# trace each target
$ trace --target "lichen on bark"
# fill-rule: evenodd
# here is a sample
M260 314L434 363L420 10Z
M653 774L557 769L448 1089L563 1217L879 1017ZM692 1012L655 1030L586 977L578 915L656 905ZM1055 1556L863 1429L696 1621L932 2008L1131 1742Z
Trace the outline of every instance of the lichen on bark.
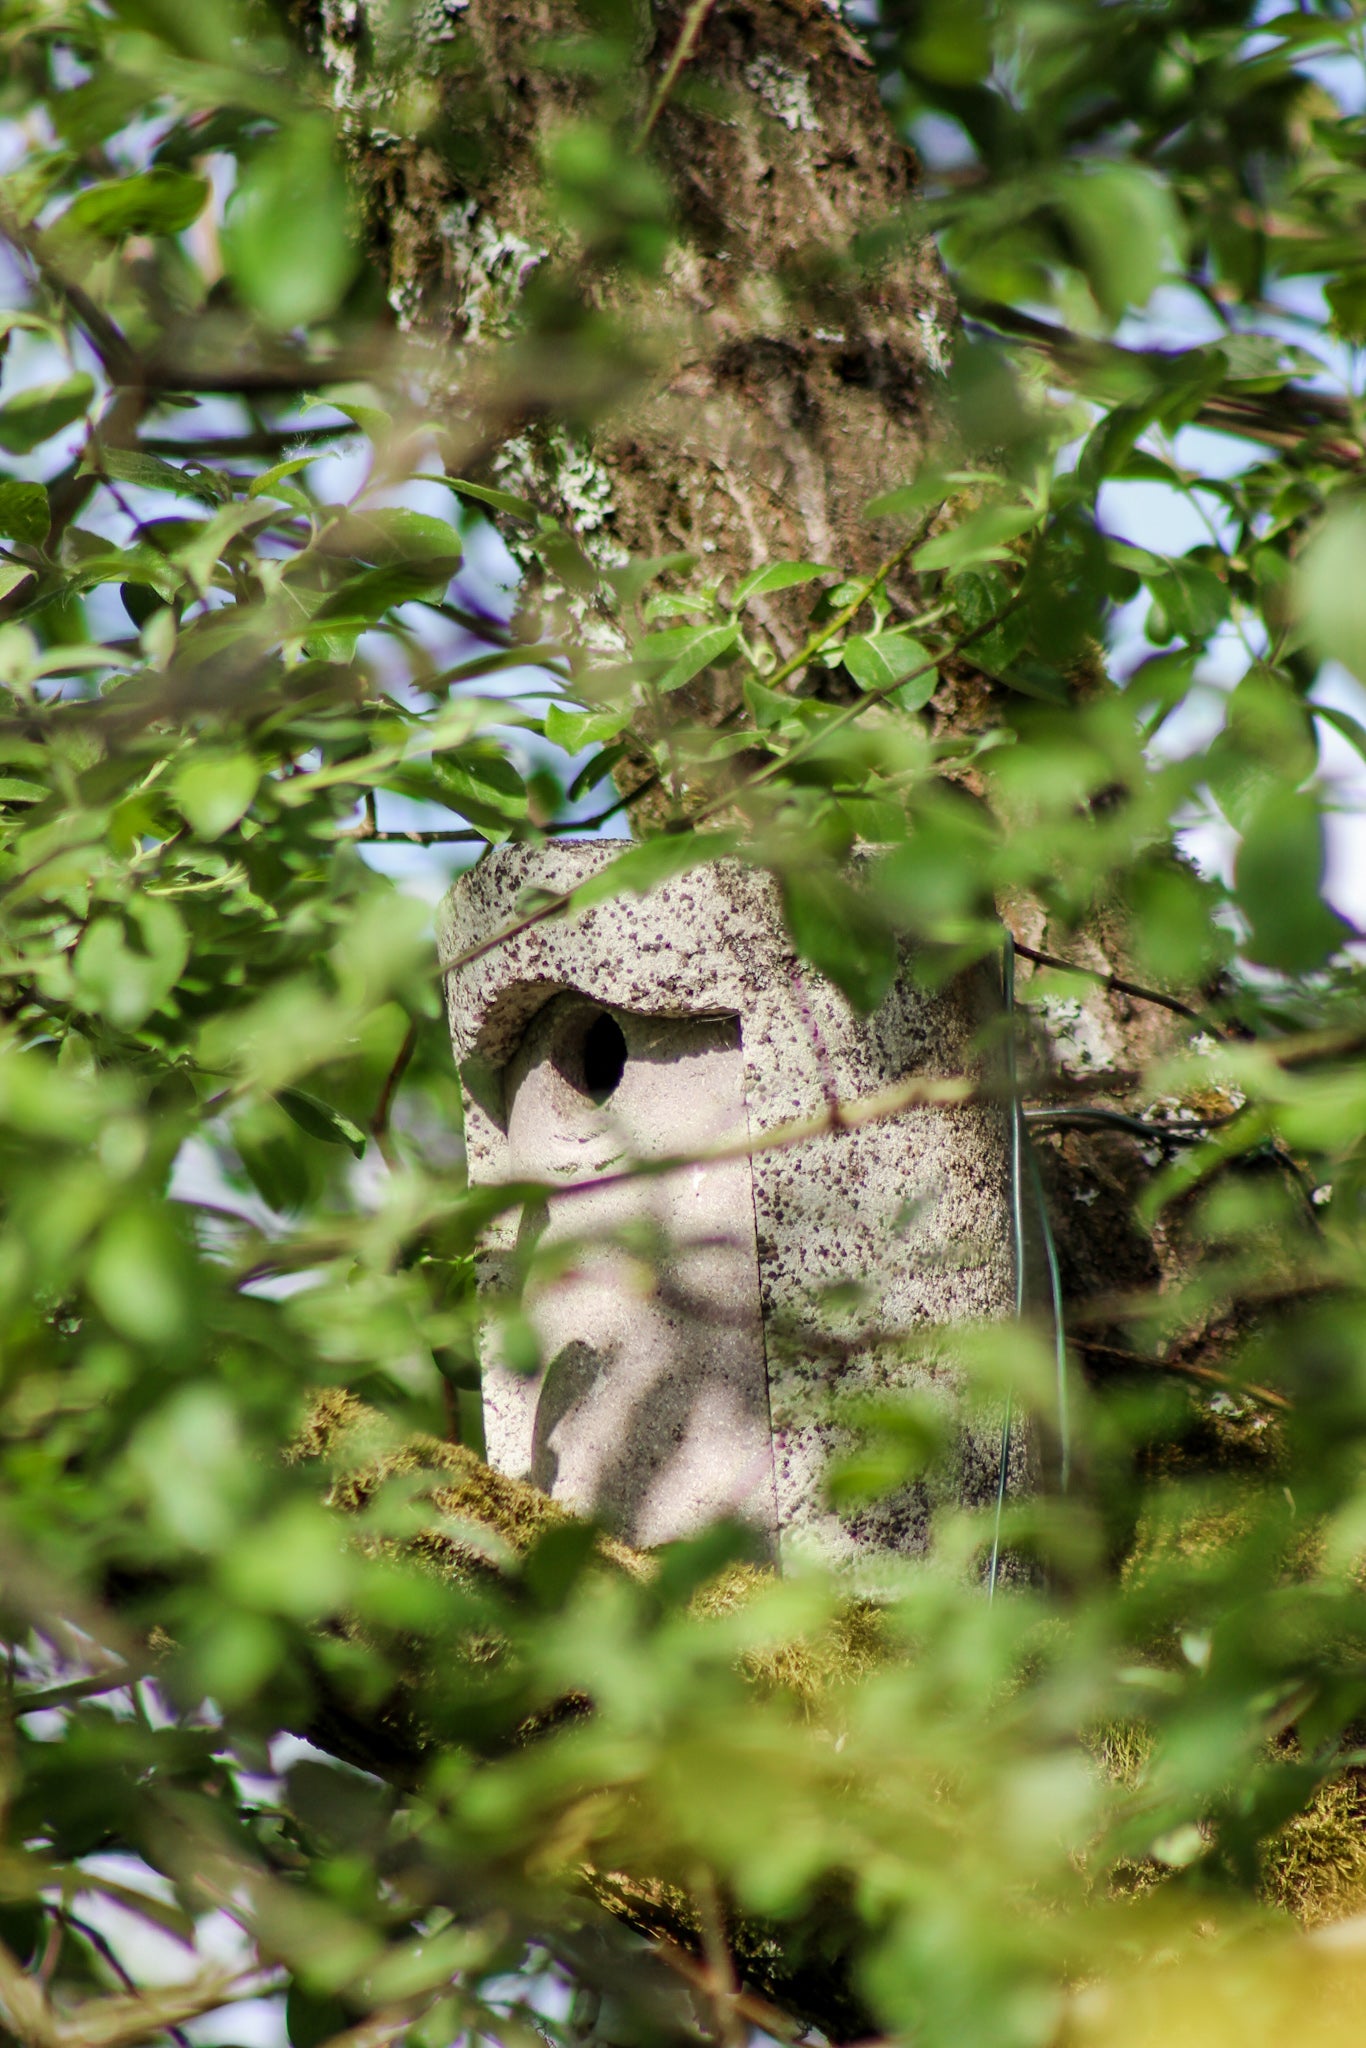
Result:
M546 0L471 0L448 22L433 83L438 102L423 130L400 140L384 119L396 89L377 28L380 9L361 0L323 0L316 29L352 129L373 238L400 327L426 345L431 383L463 451L562 520L597 564L686 551L715 582L779 558L827 561L849 575L869 571L887 550L888 532L863 516L869 499L916 474L937 424L938 390L955 315L932 245L898 231L875 261L858 257L859 236L900 219L914 190L914 164L885 119L871 65L824 0L767 0L715 6L650 139L677 237L657 279L632 279L584 249L547 204L546 156L588 104L586 84L559 57L574 11ZM557 270L629 337L602 388L566 392L555 426L545 420L543 358L493 362L515 327L518 300L529 281ZM685 9L668 4L639 11L638 68L619 96L619 120L636 124L681 31ZM759 615L783 657L798 645L799 613L792 599L774 598Z

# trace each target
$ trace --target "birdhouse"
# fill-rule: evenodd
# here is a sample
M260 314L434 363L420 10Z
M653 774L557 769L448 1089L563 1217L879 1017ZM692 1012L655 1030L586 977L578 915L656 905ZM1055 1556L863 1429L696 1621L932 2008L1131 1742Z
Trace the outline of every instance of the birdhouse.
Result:
M480 1285L491 1298L482 1390L489 1460L646 1547L691 1534L720 1516L744 1519L771 1557L806 1546L836 1560L925 1549L937 1496L917 1482L861 1508L832 1500L826 1479L860 1399L914 1385L941 1399L956 1444L951 1498L981 1505L996 1496L1001 1426L959 1416L961 1381L940 1337L946 1325L1009 1313L1013 1298L1006 1115L997 1105L919 1106L863 1117L859 1107L910 1077L960 1077L981 1063L976 1041L994 1000L989 978L972 973L930 990L905 971L872 1016L860 1016L834 986L797 959L771 876L732 860L700 865L639 895L620 894L528 924L527 905L580 888L623 850L618 842L564 841L494 848L456 883L444 909L440 939L451 1031L462 1080L469 1173L474 1183L536 1182L536 1194L492 1226L480 1260ZM498 1304L520 1289L540 1359L509 1361Z

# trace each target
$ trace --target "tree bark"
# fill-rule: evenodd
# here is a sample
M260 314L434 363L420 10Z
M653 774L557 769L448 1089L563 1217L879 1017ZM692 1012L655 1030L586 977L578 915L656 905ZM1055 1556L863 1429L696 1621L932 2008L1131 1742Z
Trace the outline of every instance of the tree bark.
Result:
M676 553L695 557L698 581L731 584L766 561L803 558L866 575L904 535L863 516L869 499L915 478L929 450L951 430L943 397L958 321L933 244L912 231L917 167L885 114L872 61L827 0L618 0L424 0L403 43L386 42L379 0L301 0L343 108L380 271L402 340L449 432L448 459L552 513L596 571ZM1038 904L1002 904L1002 919L1029 948L1075 960L1097 977L1081 999L1034 1014L1039 1058L1109 1108L1143 1108L1133 1077L1190 1033L1170 1012L1105 983L1134 977L1122 909L1099 905L1082 932L1055 932ZM1151 1168L1131 1136L1071 1130L1040 1145L1068 1302L1132 1292L1178 1279L1190 1261L1178 1227L1143 1228L1134 1207ZM672 235L658 278L644 282L555 211L545 165L590 107L617 126L649 207L647 159L664 173ZM521 599L592 649L621 650L614 621L571 576L560 589L542 568ZM940 733L975 729L997 717L1004 689L963 661L948 664L926 716ZM631 48L618 43L611 89L564 62L566 34L633 20ZM717 669L667 702L682 720L714 724L736 710L736 687ZM802 644L800 592L771 596L758 614L780 661ZM1129 1342L1122 1321L1082 1328L1081 1352L1100 1373L1113 1373ZM403 97L426 108L418 133L401 135L391 112ZM888 586L903 616L917 605L909 571ZM607 332L574 339L584 315L615 322ZM826 670L788 686L839 690ZM1035 968L1021 960L1019 994L1026 999ZM574 314L556 341L554 308Z
M575 21L563 0L470 0L454 17L437 82L445 142L381 140L371 125L358 150L378 252L400 329L428 344L459 442L499 480L559 514L597 566L612 567L628 556L693 553L709 582L736 578L772 559L809 559L860 574L888 552L888 532L861 516L868 499L915 476L935 427L936 385L947 365L955 309L931 245L910 239L903 220L881 259L854 254L858 236L897 223L914 189L914 163L885 120L872 63L824 0L751 0L638 8L637 67L624 83L619 128L648 148L667 178L677 240L655 284L627 286L548 211L544 155L587 102L583 81L556 69L555 50ZM575 393L565 361L506 347L523 293L558 270L590 303L626 317L637 340L623 404L621 364L609 365L605 388ZM354 110L365 120L368 69L377 55L357 0L323 0L323 44ZM795 647L791 616L775 601L764 618L784 655ZM663 104L652 103L685 36L695 33Z
M305 22L335 81L382 280L409 363L446 427L449 468L515 492L552 515L598 573L640 557L693 556L698 581L727 585L775 559L824 562L851 576L870 574L905 534L864 516L869 499L911 481L948 427L945 380L955 343L957 311L932 244L912 231L917 167L887 120L871 60L826 0L636 0L632 57L607 111L639 149L641 217L649 216L648 161L664 174L675 233L659 276L644 283L583 242L551 205L545 165L600 88L562 60L565 34L612 10L563 0L423 0L402 45L386 44L378 0L299 0ZM1069 1301L1146 1289L1181 1272L1188 1257L1177 1232L1149 1232L1134 1214L1148 1166L1129 1137L1071 1131L1043 1143L1043 1167ZM1098 977L1087 996L1038 1020L1041 1059L1112 1107L1137 1108L1131 1077L1191 1027L1104 978L1132 978L1123 915L1101 908L1083 933L1055 933L1036 904L1001 906L1022 944L1076 960ZM759 1939L748 1981L838 2036L858 2024L839 1979L839 1913L813 1934L816 1971ZM521 599L591 650L620 651L618 629L584 583L540 571ZM948 665L927 715L939 733L976 729L994 718L1002 687L962 663ZM689 1947L695 1932L664 1889L602 1884L601 1899L633 1925ZM780 662L803 644L802 598L777 594L757 614ZM716 671L673 701L684 718L714 724L736 708L735 689ZM1122 1320L1082 1328L1082 1354L1104 1371L1128 1343ZM381 1769L374 1730L331 1728L330 1745ZM915 612L915 580L906 572L888 584L895 609ZM413 1738L400 1712L387 1730L399 1766ZM610 321L610 342L575 339L585 315ZM415 134L392 116L398 102L425 108ZM563 343L555 340L555 304L567 310ZM1021 962L1021 997L1035 969Z

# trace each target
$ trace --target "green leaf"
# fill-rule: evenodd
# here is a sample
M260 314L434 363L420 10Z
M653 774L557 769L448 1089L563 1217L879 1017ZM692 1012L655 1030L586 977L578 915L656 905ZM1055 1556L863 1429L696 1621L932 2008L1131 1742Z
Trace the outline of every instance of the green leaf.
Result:
M705 862L733 853L737 839L730 832L696 832L665 835L630 846L574 890L571 907L575 913L628 891L639 895Z
M898 955L895 939L869 895L823 865L806 869L788 868L780 876L786 926L801 956L837 985L858 1012L871 1014L889 990L897 973Z
M285 126L246 163L229 204L222 239L226 269L244 302L268 326L282 331L322 319L334 311L357 271L359 258L353 239L349 194L335 153L333 124L322 115L306 115Z
M286 1087L276 1091L275 1099L294 1123L308 1135L324 1143L348 1147L358 1159L364 1155L367 1145L366 1135L350 1120L332 1106L314 1095L295 1087Z
M914 482L877 495L865 504L862 515L865 519L904 518L916 515L941 505L952 490L963 487L980 490L990 484L1005 481L999 472L985 468L968 471L942 471L928 465Z
M0 534L28 546L41 547L45 541L51 524L51 515L46 488L42 484L34 482L0 481Z
M246 494L249 499L271 495L281 496L284 502L295 503L301 500L306 506L310 503L303 494L290 490L286 493L277 489L283 482L318 460L322 450L315 450L278 463L251 481Z
M449 560L428 561L373 568L352 576L341 589L329 596L312 616L314 627L345 626L361 628L377 623L389 610L406 602L441 599L455 567Z
M257 1098L231 1121L232 1143L252 1184L269 1207L284 1214L302 1208L312 1190L309 1168L309 1150L299 1129L273 1098Z
M1311 707L1314 716L1329 724L1348 740L1360 757L1366 762L1366 725L1338 707L1316 704Z
M807 584L819 577L834 574L828 566L807 562L778 562L752 571L740 581L734 596L732 609L738 611L753 597Z
M908 69L915 75L951 87L968 87L985 77L992 63L992 26L984 0L926 0L915 10L915 30L900 45Z
M664 694L682 687L735 646L739 636L736 625L703 627L682 627L647 636L638 649L640 659L651 662L666 660L668 665L655 686Z
M999 566L988 564L978 570L962 572L954 578L952 588L954 603L964 628L973 635L966 650L969 660L998 675L1009 669L1022 650L1028 638L1029 624L1023 604L1011 608L1012 588L1009 580ZM994 618L997 624L987 627Z
M1291 346L1278 337L1251 333L1237 333L1224 336L1217 346L1227 365L1226 384L1243 391L1264 391L1280 389L1297 377L1314 377L1322 373L1322 362L1309 351Z
M459 497L467 499L479 505L534 524L538 517L536 509L528 500L502 489L440 474L420 474L416 480L443 483Z
M914 565L920 571L960 569L974 563L1009 559L1013 551L1006 545L1038 524L1041 516L1037 509L1025 506L988 505L969 513L951 529L935 537L915 552Z
M0 598L6 597L26 579L32 575L33 571L22 563L0 562Z
M928 701L937 686L938 674L934 659L920 642L908 635L897 631L852 637L840 649L844 665L862 689L888 694L905 710L918 709Z
M1322 657L1339 661L1361 681L1366 681L1366 497L1355 493L1337 497L1306 548L1295 584L1294 603L1308 640Z
M1076 167L1062 183L1059 202L1084 257L1086 273L1098 305L1107 318L1116 322L1128 306L1144 306L1156 286L1176 265L1186 242L1183 223L1166 185L1151 173L1132 164L1094 163Z
M636 605L650 584L665 574L687 574L697 566L697 557L686 552L676 551L664 555L634 557L618 567L603 567L603 580L611 589L620 605ZM697 604L691 602L685 593L676 593L674 600L678 609L701 609L711 612L717 608L710 597ZM644 616L651 617L650 605L670 602L666 595L659 594L647 601Z
M98 183L81 192L55 225L53 232L116 240L128 235L167 235L181 232L199 218L211 190L206 179L164 166L156 166L126 178Z
M620 761L626 757L629 748L623 743L619 743L591 753L589 759L575 776L566 793L569 802L574 803L604 782Z
M401 508L383 508L345 518L327 536L329 544L375 564L415 564L446 565L447 580L459 565L463 551L462 539L456 527L430 515Z
M1092 492L1102 480L1120 472L1133 473L1129 467L1137 438L1151 426L1160 404L1160 394L1155 394L1142 402L1115 407L1105 413L1086 441L1077 462L1076 474L1078 482Z
M1258 964L1289 973L1305 973L1320 968L1349 935L1346 925L1322 898L1325 858L1323 819L1313 794L1281 788L1271 790L1248 824L1236 859L1234 897L1250 928L1244 951Z
M615 710L573 710L553 702L547 707L544 726L546 740L573 755L588 746L595 746L616 738L630 721L630 708Z
M793 722L797 714L797 700L785 692L772 690L751 675L745 677L742 686L744 699L756 727L760 731L772 731Z
M325 2042L346 2030L352 2021L350 2011L332 1996L315 1993L306 1987L296 1978L290 1985L286 2001L286 2028L291 2048L322 2048Z
M102 1016L119 1029L135 1030L170 997L189 958L189 935L173 903L146 894L131 900L124 918L102 913L89 923L76 949L73 961L73 982L80 1006Z
M210 842L235 825L252 803L260 778L259 765L251 755L243 752L213 753L197 752L173 777L171 787L178 806L199 838Z
M140 630L156 612L165 608L167 601L160 591L148 585L132 581L126 581L120 584L120 597L132 623Z
M124 1336L154 1347L179 1340L193 1316L193 1302L187 1283L185 1250L164 1210L141 1206L114 1214L101 1230L86 1272L90 1292L109 1323Z
M224 551L237 536L254 523L265 525L266 516L261 505L240 501L224 506L206 523L184 522L190 537L173 550L173 559L182 566L193 583L201 589L207 586Z
M1325 284L1325 294L1332 313L1334 329L1347 339L1359 344L1366 339L1366 268L1358 268L1330 280Z
M194 498L212 505L221 503L225 492L206 479L191 475L167 461L139 450L100 447L97 459L88 455L82 464L82 473L104 473L118 482L141 488L160 490Z
M476 828L495 838L505 837L509 826L527 816L527 790L519 771L495 742L484 741L443 754L433 760L433 769L446 801Z
M1189 641L1206 640L1228 616L1231 595L1223 579L1205 564L1183 557L1168 563L1166 573L1149 579L1149 586L1154 602L1170 630L1163 638L1177 637Z
M15 395L0 407L0 447L14 454L27 453L86 413L95 395L94 380L82 372L56 382L30 388Z

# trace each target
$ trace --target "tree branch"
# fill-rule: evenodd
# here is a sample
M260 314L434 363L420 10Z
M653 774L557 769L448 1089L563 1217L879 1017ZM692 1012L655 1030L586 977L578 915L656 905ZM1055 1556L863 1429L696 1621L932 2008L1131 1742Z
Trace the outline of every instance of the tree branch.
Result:
M633 144L633 151L638 152L645 146L670 96L683 69L690 60L715 0L692 0L684 19L679 36L651 101L643 122Z
M397 1171L399 1162L390 1142L390 1115L393 1101L416 1048L418 1033L417 1022L410 1021L395 1059L385 1079L369 1129L378 1149L391 1171Z
M1215 1036L1227 1037L1224 1028L1178 998L1136 983L1116 974L1092 968L1031 947L1016 938L1014 942L1016 953L1036 964L1080 975L1092 980L1108 989L1166 1009L1191 1021Z
M1306 450L1338 467L1353 470L1361 467L1364 451L1349 409L1340 399L1287 386L1274 393L1216 393L1203 400L1192 417L1194 423L1256 441L1290 454ZM968 318L1007 335L1046 356L1066 377L1109 368L1140 366L1159 376L1170 371L1176 358L1158 350L1137 351L1079 336L1004 303L960 294L960 308Z

